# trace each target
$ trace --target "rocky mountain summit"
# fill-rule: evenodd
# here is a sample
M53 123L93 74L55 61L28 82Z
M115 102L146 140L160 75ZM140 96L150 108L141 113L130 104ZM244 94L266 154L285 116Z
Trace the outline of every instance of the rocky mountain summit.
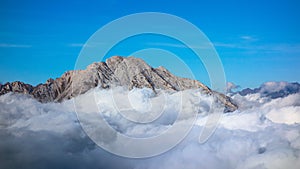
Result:
M99 86L102 88L109 88L113 86L126 86L130 89L135 88L142 88L144 87L151 88L154 92L159 89L174 91L179 91L189 89L202 88L203 93L215 96L219 102L225 105L227 112L236 110L237 106L232 102L230 98L220 93L213 91L199 81L185 78L178 77L172 74L166 69L163 67L153 68L147 64L142 59L131 57L126 57L114 56L103 62L92 63L84 70L79 70L69 71L65 73L60 77L56 79L48 79L45 84L40 84L34 87L32 85L17 81L0 85L0 95L10 92L29 94L41 102L60 102L66 99L70 99L84 93L93 88Z

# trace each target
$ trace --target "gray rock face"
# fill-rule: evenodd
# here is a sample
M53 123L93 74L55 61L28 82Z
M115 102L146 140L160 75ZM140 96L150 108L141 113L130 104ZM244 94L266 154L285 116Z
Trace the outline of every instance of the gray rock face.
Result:
M156 91L156 89L161 89L175 91L179 91L187 89L201 88L205 94L213 95L217 97L219 101L226 106L227 111L233 111L237 109L237 106L232 102L230 98L222 94L213 91L199 81L190 79L177 77L164 68L162 67L156 68L152 68L142 60L138 58L130 57L126 58L118 56L114 56L106 60L106 62L99 62L91 64L84 70L69 71L65 73L60 77L56 79L48 79L45 84L40 84L34 87L30 85L19 82L7 83L3 85L0 85L0 95L10 92L22 93L31 95L41 102L60 102L65 99L69 99L84 93L97 86L104 88L108 88L112 86L126 86L130 89L135 88L133 87L140 88L146 87Z

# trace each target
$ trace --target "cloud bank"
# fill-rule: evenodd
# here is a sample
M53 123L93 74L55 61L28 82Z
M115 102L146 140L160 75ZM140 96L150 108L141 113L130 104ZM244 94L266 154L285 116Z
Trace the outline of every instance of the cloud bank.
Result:
M86 134L82 129L78 120L74 109L73 100L66 101L62 103L52 103L42 104L27 96L16 94L7 94L0 97L0 168L70 168L75 169L92 168L112 168L163 169L167 168L178 169L186 168L191 169L197 168L207 169L222 168L226 169L257 168L287 168L296 169L300 164L300 93L287 94L281 97L273 98L261 92L253 92L243 96L237 93L232 96L234 100L241 107L237 111L223 115L219 122L218 128L209 140L203 144L198 143L199 135L204 126L213 98L202 95L199 90L188 90L183 92L189 96L182 100L183 106L182 110L178 109L178 93L171 93L167 94L166 112L157 120L149 124L141 124L137 125L125 119L115 110L110 91L96 88L77 98L80 102L85 102L87 107L87 115L101 114L114 129L129 136L142 137L149 137L165 131L173 124L179 111L199 113L196 123L186 138L171 150L155 157L139 159L131 159L117 156L110 153L97 146ZM158 97L148 89L137 89L129 91L118 89L118 97L128 97L134 108L145 112L149 110L149 100L154 100ZM89 107L88 99L95 97L98 104L97 112ZM117 139L105 132L100 134L109 142ZM274 93L283 88L275 87L271 84L266 86Z

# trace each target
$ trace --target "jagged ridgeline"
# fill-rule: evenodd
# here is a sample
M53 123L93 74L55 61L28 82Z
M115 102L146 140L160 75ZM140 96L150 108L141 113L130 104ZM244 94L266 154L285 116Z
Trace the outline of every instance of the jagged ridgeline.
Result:
M153 68L146 63L142 59L131 57L126 57L114 56L103 62L92 63L84 70L80 70L68 71L60 77L56 79L48 79L46 83L35 86L18 81L1 85L0 86L0 95L2 95L11 92L27 94L32 96L41 102L60 102L66 99L70 99L84 93L93 88L99 86L102 88L109 88L113 86L125 86L129 89L135 88L141 88L145 87L150 88L153 90L160 89L171 91L180 91L188 89L202 89L203 94L212 95L216 97L221 103L225 105L227 112L236 110L237 106L231 101L230 97L226 96L223 94L213 91L199 81L175 76L163 67Z

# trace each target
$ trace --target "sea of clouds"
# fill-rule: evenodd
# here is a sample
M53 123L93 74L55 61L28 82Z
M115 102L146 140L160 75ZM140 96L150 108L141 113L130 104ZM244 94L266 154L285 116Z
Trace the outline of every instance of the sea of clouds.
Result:
M74 100L70 100L60 103L49 103L43 104L25 95L9 93L0 97L0 168L7 169L22 168L26 169L45 168L84 169L103 168L108 169L112 168L121 169L131 168L142 169L183 169L220 169L280 169L284 168L297 169L300 165L300 93L292 92L276 98L265 95L266 91L270 93L284 89L284 84L280 82L280 88L276 88L276 83L265 83L263 87L263 92L250 93L244 96L233 92L231 96L240 108L235 112L223 114L214 133L204 144L198 142L200 132L205 126L211 104L215 98L201 94L201 90L190 90L173 93L165 93L161 92L155 93L149 89L135 89L128 91L122 88L116 88L114 97L122 98L119 104L130 105L140 113L147 113L156 108L158 98L163 97L164 111L158 119L150 123L144 124L137 124L126 119L116 109L116 100L112 98L112 90L95 88L76 98L76 102L80 102L82 106L86 106L87 116L99 114L118 132L134 137L152 137L169 129L174 123L179 113L197 112L198 116L192 129L185 139L169 151L154 157L134 159L117 156L106 151L99 147L89 138L80 125L74 106ZM100 136L107 142L113 142L117 138L103 131ZM95 100L98 107L97 111L92 108L90 98ZM122 102L127 97L130 103ZM183 125L188 115L182 119Z

